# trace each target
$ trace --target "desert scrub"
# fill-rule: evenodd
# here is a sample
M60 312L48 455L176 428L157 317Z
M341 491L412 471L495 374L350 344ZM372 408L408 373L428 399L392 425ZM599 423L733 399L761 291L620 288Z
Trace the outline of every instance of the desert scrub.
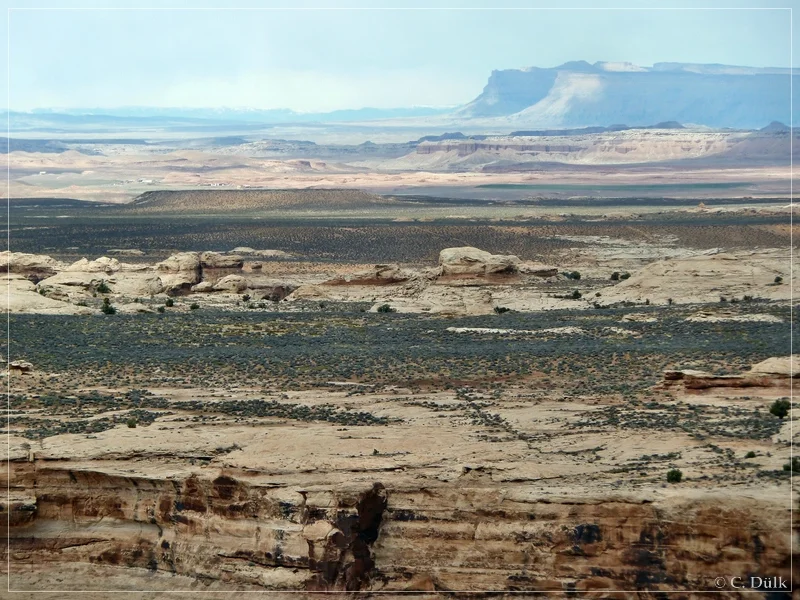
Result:
M677 469L672 469L667 472L666 477L668 483L680 483L682 480L683 474L681 470Z
M22 356L48 373L69 371L88 384L127 388L153 385L153 371L160 369L156 383L216 385L251 383L276 389L324 387L331 381L347 381L375 385L404 385L438 388L446 384L476 387L525 379L531 385L539 385L545 378L568 394L618 395L636 398L660 381L664 369L690 364L701 370L721 372L783 354L789 343L789 329L785 323L694 323L684 321L693 309L674 307L649 324L627 323L623 326L639 335L609 335L605 327L617 327L626 309L608 308L602 311L563 310L534 313L503 313L503 329L534 331L566 327L581 327L583 334L500 335L450 332L448 327L497 328L497 315L450 318L413 314L376 315L345 304L328 302L323 314L313 302L313 311L298 313L254 311L225 312L209 308L197 312L171 312L168 319L158 314L117 315L114 319L93 319L54 315L10 314L11 355ZM745 436L750 418L753 437L780 426L781 421L763 410L730 413L739 422L734 431ZM657 428L662 415L667 415L668 424L702 432L714 413L702 418L701 427L691 423L692 415L682 406L673 411L666 406L653 418L637 416ZM789 308L768 305L758 310L789 320ZM628 406L615 416L628 427L637 426ZM49 344L40 331L47 330L60 344ZM656 312L656 306L636 309ZM601 411L597 417L613 416Z
M110 304L110 300L106 297L104 299L100 309L103 314L109 315L116 314L116 308Z
M272 417L285 418L303 421L324 421L337 424L354 426L363 425L387 425L390 420L384 417L377 417L367 412L345 411L329 406L310 406L278 402L273 400L255 400L213 402L193 401L172 403L171 407L176 410L202 411L204 415L215 413L245 417Z
M775 400L770 407L769 412L773 415L781 419L785 418L788 414L791 408L791 404L789 400L781 398L782 399Z

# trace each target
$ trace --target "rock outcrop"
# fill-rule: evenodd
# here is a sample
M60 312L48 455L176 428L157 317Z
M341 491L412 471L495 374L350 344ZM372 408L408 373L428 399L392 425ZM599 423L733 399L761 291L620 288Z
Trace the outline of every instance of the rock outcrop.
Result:
M76 570L82 565L111 566L150 576L160 573L265 590L421 592L457 590L521 592L592 591L626 598L668 590L713 590L716 573L757 573L762 576L789 576L790 534L777 525L786 522L785 510L778 505L711 493L663 496L624 494L603 498L579 495L541 497L531 490L499 488L478 471L452 483L395 484L393 474L380 483L329 487L317 485L312 489L259 480L255 474L233 470L150 477L22 460L11 462L11 502L2 497L4 518L10 518L10 547L16 574L36 573L31 568ZM6 561L4 542L0 555Z
M236 254L223 254L215 252L204 252L200 254L200 264L203 269L241 269L243 265L243 258Z
M104 273L108 275L120 270L122 267L120 262L115 258L103 257L90 261L86 258L82 258L68 266L64 271L71 272L100 273Z
M629 278L613 286L600 290L604 305L623 302L660 304L677 303L716 303L724 300L742 300L745 296L774 300L788 300L796 280L789 277L789 253L773 251L698 255L690 258L657 261L649 264Z
M792 378L796 378L800 377L800 355L794 355L786 357L773 357L756 364L751 367L751 373L758 375L764 374L779 377Z
M521 261L518 257L511 255L494 255L488 252L472 247L445 248L440 252L439 261L442 277L505 275L518 274Z
M200 257L198 253L194 252L181 252L173 255L163 261L156 264L155 268L159 275L165 291L172 294L186 293L190 291L192 286L200 282L202 274Z
M27 279L35 283L43 279L55 274L60 270L64 268L63 264L49 256L33 254L4 251L0 253L0 273L7 273L21 275Z
M712 388L755 388L788 387L789 383L788 379L800 376L800 369L798 365L800 357L795 355L788 357L774 357L752 366L750 371L740 374L717 375L703 371L691 369L668 370L663 373L663 387L681 386L688 390L698 390Z
M403 268L395 264L379 264L368 270L347 275L343 277L329 280L322 284L334 286L343 285L373 285L378 286L402 283L407 281L417 274Z

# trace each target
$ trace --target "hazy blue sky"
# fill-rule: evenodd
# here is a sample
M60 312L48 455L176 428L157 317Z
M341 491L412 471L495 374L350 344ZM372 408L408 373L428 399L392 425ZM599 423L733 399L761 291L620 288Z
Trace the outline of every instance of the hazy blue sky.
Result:
M69 107L158 106L290 108L303 111L321 111L343 108L462 104L479 94L492 70L536 66L554 66L570 60L628 61L643 65L669 61L768 66L790 66L789 10L514 10L290 10L268 11L236 10L10 10L10 104L13 109ZM243 7L315 6L414 7L414 2L272 2L177 0L159 5L177 7L210 7L227 4ZM728 1L699 4L706 7L787 7L791 2ZM485 7L489 2L461 0L457 2L424 2L416 6ZM699 6L691 2L621 2L612 6ZM118 8L142 3L85 0L73 5ZM7 7L33 6L32 0L3 0ZM548 4L510 1L506 7L534 7ZM37 6L70 6L70 2L41 1ZM595 1L570 4L574 7L603 6Z

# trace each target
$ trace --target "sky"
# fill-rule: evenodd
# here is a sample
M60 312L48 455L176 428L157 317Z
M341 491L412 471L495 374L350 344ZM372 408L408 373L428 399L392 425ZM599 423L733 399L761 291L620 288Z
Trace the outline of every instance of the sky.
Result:
M792 58L790 12L791 1L663 2L624 1L610 5L582 0L568 5L575 10L544 10L558 3L512 2L501 4L510 10L484 10L490 2L435 0L321 2L172 0L152 4L179 10L123 10L144 2L106 1L1 0L5 6L8 56L2 96L13 110L134 106L287 108L306 113L365 107L455 106L468 102L480 93L492 70L555 66L568 61L625 61L647 66L657 62L683 62L788 67ZM226 4L243 10L218 10L213 7ZM725 10L720 7L753 7L757 10ZM56 7L82 6L77 10L52 10ZM592 10L586 7L613 7L621 10ZM684 10L689 5L710 10ZM290 10L285 7L303 7L309 10ZM668 10L641 10L652 6ZM182 10L196 6L207 10Z

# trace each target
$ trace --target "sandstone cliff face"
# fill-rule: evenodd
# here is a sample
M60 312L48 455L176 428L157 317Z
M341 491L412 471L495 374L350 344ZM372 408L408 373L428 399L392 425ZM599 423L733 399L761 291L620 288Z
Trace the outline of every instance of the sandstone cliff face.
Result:
M456 484L413 486L396 474L384 473L383 483L300 486L271 481L243 471L227 470L214 475L191 473L144 477L103 470L85 470L55 463L14 461L11 465L12 504L2 507L10 518L12 574L34 564L43 569L85 563L168 573L235 586L255 586L262 589L429 591L501 590L506 591L603 591L617 598L658 597L658 590L714 590L712 573L789 577L789 532L776 525L787 523L785 509L739 499L735 503L720 495L649 497L540 496L521 486L492 484L481 472L467 469Z

